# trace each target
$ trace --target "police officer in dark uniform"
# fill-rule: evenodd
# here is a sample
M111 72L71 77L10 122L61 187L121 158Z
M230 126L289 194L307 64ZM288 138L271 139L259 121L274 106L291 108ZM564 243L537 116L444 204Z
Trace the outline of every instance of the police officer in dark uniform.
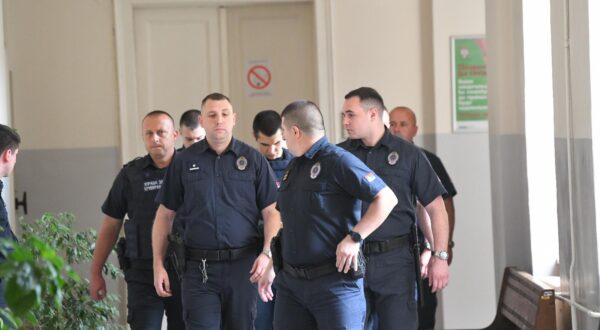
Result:
M0 124L0 177L6 177L10 175L14 168L17 157L19 145L21 141L19 134L13 129L5 125ZM16 240L16 237L11 228L6 207L4 200L0 197L0 238ZM6 307L6 303L4 299L4 284L0 277L0 308ZM0 181L0 194L4 186L2 181ZM4 261L4 255L0 254L0 262Z
M454 243L453 237L455 222L455 213L453 199L457 194L456 189L440 158L428 150L421 148L436 174L439 178L447 193L443 195L444 204L448 215L449 228L448 265L452 264ZM412 142L418 131L417 120L414 112L409 108L405 106L399 106L390 111L390 132L395 135L403 138L408 141ZM423 284L423 304L419 306L419 330L425 330L434 329L435 325L435 317L437 305L437 295L431 291L429 286ZM423 263L431 258L431 247L425 244L421 245L422 250L421 259ZM419 230L420 238L424 234ZM422 278L423 282L427 281L427 278ZM427 243L424 239L423 242Z
M175 140L177 136L172 117L164 111L152 111L143 118L142 125L143 139L148 155L133 160L125 165L116 178L106 200L102 206L102 210L105 215L97 240L91 268L90 294L94 300L104 299L106 292L106 286L102 273L102 269L118 237L125 215L129 218L124 224L125 240L121 240L118 245L120 266L124 270L128 296L128 323L132 329L160 329L165 311L167 316L168 329L183 329L181 299L178 281L175 271L170 268L168 273L173 285L172 297L167 298L159 297L154 289L153 283L151 232L155 214L158 204L154 200L161 186L164 174L175 154Z
M277 192L272 172L265 158L256 150L232 137L235 116L230 101L224 94L214 93L205 97L202 103L201 123L207 132L206 139L194 144L178 154L167 172L163 186L156 199L161 203L157 212L153 233L154 266L156 291L162 296L169 296L170 279L165 272L162 260L166 249L167 235L176 212L184 223L184 236L186 264L182 282L184 317L187 329L252 329L255 317L257 291L255 282L261 277L270 261L271 255L269 248L271 239L281 227L279 212L274 208ZM264 221L264 235L259 232L258 220L262 217ZM264 243L259 243L263 235Z
M379 329L417 329L417 308L415 298L415 286L419 272L418 251L413 251L412 247L417 238L410 234L415 232L417 200L423 205L431 218L435 247L434 257L428 266L429 282L433 292L443 289L447 285L448 277L447 253L448 235L448 221L442 198L445 191L422 152L411 143L392 135L385 127L382 120L382 113L385 108L383 101L378 92L371 88L362 87L347 93L343 107L343 122L350 138L339 145L354 154L377 173L392 189L398 198L399 202L383 225L377 229L365 243L363 250L368 260L365 287L369 316L376 315L379 321Z
M281 117L275 110L265 110L257 113L253 121L253 134L258 144L258 150L266 158L274 172L277 186L279 187L285 170L293 157L287 148L283 147L285 143L282 136L281 129ZM257 306L257 317L255 321L255 326L256 330L268 330L273 329L274 301L264 302L258 299Z
M276 292L274 328L278 329L362 329L365 318L365 304L362 278L364 267L359 267L359 263L364 264L359 256L360 243L383 222L397 201L394 195L381 179L354 156L329 142L325 136L323 118L317 106L309 101L297 101L288 105L282 112L283 135L292 154L296 157L290 164L284 175L280 188L277 204L284 222L280 240L282 261L275 282ZM261 279L259 292L264 301L272 299L271 283L274 275L270 272ZM361 200L372 203L361 219ZM274 253L274 262L277 254L277 249Z

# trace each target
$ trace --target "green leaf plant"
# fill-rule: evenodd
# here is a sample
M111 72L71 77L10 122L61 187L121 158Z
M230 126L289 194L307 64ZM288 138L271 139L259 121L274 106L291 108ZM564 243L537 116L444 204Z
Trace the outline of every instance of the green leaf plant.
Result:
M8 307L0 310L0 329L123 329L117 324L119 299L111 293L101 301L93 301L88 293L89 279L80 277L73 269L73 265L90 263L97 234L92 230L77 232L73 231L74 215L67 213L52 214L48 212L32 223L25 223L21 220L22 237L18 242L6 239L0 239L0 252L5 258L0 264L0 277L5 290L5 300ZM106 263L103 272L114 280L123 276L120 270L111 263Z

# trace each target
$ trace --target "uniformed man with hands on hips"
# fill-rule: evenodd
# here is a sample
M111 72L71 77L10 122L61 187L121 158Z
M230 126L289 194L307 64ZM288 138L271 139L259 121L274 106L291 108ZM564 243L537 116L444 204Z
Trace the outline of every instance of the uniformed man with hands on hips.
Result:
M278 271L274 281L276 290L274 329L363 329L365 317L365 303L363 287L364 263L359 253L362 241L381 225L398 200L382 180L353 155L329 142L325 136L323 117L317 106L309 101L297 101L288 105L282 112L282 132L290 151L296 158L291 162L282 179L277 203L284 225L274 247L282 247L273 251L273 260ZM271 270L260 279L259 293L264 302L273 299L271 284L275 275ZM361 218L361 201L371 202L368 210Z
M106 200L102 206L102 210L105 215L96 243L91 268L90 293L93 299L100 300L106 296L106 286L102 273L103 267L118 238L126 214L129 219L124 223L125 240L118 241L119 264L124 271L127 284L128 314L127 320L132 329L161 329L163 315L166 311L168 329L183 329L181 298L178 279L174 269L169 267L167 272L172 284L171 297L159 297L154 289L151 234L155 213L159 204L155 202L155 197L161 186L164 175L175 154L175 141L178 135L172 117L166 112L158 110L149 113L143 118L142 125L143 142L148 153L146 156L137 158L126 164L117 176Z
M446 192L422 151L411 143L391 134L382 122L382 113L385 108L383 100L377 91L368 87L362 87L348 93L343 104L343 123L349 137L341 146L356 156L379 175L394 192L398 199L398 203L383 224L364 243L363 250L367 259L367 273L365 283L365 293L369 320L379 319L379 329L417 329L417 302L415 298L415 288L420 272L418 261L418 250L414 248L416 241L416 212L417 200L424 206L431 219L431 225L433 232L433 256L428 266L429 284L433 292L443 289L448 284L448 220L442 197ZM368 212L366 203L362 210Z
M172 286L164 268L163 259L167 245L167 236L170 231L176 211L178 216L184 224L185 266L182 283L184 318L187 329L252 329L256 313L257 283L270 262L270 242L281 226L280 214L275 208L277 191L272 172L266 159L255 149L232 137L236 117L229 99L224 94L214 93L203 98L201 112L201 124L207 132L205 139L178 153L167 172L157 200L161 204L157 212L153 231L154 271L155 287L158 294L163 297L170 297ZM261 216L264 221L264 235L259 232L258 221Z

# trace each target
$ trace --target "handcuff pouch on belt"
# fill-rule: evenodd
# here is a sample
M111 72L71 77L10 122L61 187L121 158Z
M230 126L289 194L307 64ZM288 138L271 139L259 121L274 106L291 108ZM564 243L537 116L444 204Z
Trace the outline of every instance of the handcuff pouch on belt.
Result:
M419 306L424 307L424 299L423 282L421 278L421 270L420 253L420 249L418 235L418 227L416 224L412 226L411 235L411 250L413 254L417 288L417 297Z
M281 228L278 233L272 239L270 245L272 257L273 268L276 274L277 273L283 268L282 243L282 233Z
M125 237L121 237L118 241L116 245L116 250L119 264L119 268L124 272L128 270L131 266L129 259L126 255L126 241Z
M168 253L168 259L176 273L179 279L180 279L185 270L186 260L186 250L185 245L183 240L179 234L169 234L168 237L169 244Z

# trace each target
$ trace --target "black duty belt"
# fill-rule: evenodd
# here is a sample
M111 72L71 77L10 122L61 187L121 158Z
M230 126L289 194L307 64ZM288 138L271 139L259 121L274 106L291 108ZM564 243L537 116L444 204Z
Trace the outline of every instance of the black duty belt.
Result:
M365 255L371 254L375 254L387 252L392 250L402 248L406 246L409 246L410 242L410 235L408 234L396 238L384 241L377 241L365 242L363 247L363 251Z
M327 275L337 272L337 268L335 265L335 260L329 262L319 266L310 267L302 268L292 266L284 262L283 265L283 270L287 273L296 278L308 280L311 280Z
M186 247L185 255L187 260L198 261L231 261L258 254L257 253L257 245L251 245L245 247L236 249L214 250L207 250L197 249Z

